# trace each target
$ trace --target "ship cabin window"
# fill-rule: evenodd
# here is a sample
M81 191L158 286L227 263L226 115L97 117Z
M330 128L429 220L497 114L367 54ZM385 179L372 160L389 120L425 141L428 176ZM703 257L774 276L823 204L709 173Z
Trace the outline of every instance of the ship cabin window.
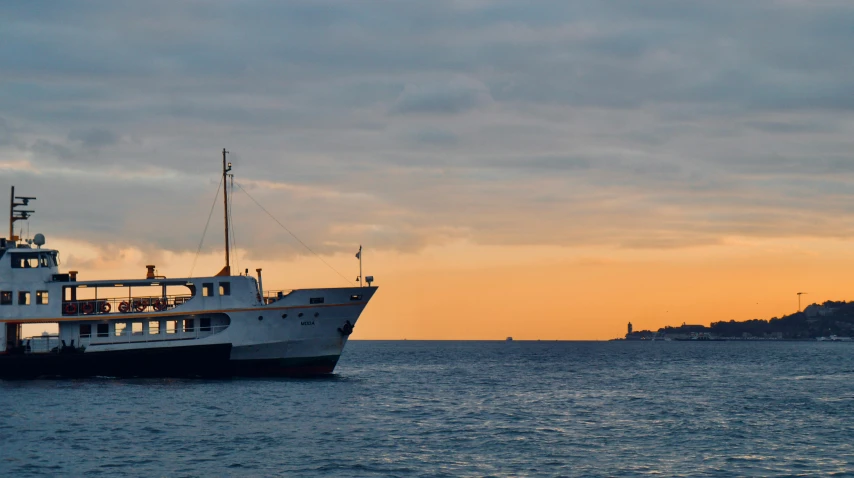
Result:
M80 338L90 338L91 336L91 324L81 324L80 327Z
M29 291L19 291L18 300L18 304L21 305L31 305L31 295Z
M209 318L200 318L200 326L199 330L202 332L210 332L211 330L211 319Z
M127 328L127 323L120 322L116 322L115 325L115 336L119 337L125 335L125 332Z
M149 335L159 335L160 333L160 322L158 321L149 321L148 330L149 328Z
M109 324L103 323L101 324L97 324L97 337L108 337L109 335Z
M219 285L219 295L221 296L225 296L230 295L230 282L220 282Z
M10 291L0 291L0 305L12 305L12 292Z
M16 253L11 256L11 262L12 268L28 268L51 267L56 266L58 261L57 260L56 253L38 252L31 252L27 253Z
M213 284L211 283L203 283L202 288L202 296L204 297L208 297L213 296Z
M136 336L140 336L143 335L143 323L141 322L133 322L131 325L132 335Z
M30 253L16 253L11 256L11 262L12 268L39 268L39 257L40 253L36 252L32 252Z
M177 329L177 320L167 320L166 323L166 334L175 334Z
M320 304L324 303L324 298L322 297L313 297L315 298L310 298L310 304Z
M353 301L358 301L362 299L362 295L360 294L355 294L350 296L350 300Z
M47 305L49 302L49 296L48 291L37 291L36 294L36 304L39 305Z
M184 332L193 332L194 330L194 319L184 319Z

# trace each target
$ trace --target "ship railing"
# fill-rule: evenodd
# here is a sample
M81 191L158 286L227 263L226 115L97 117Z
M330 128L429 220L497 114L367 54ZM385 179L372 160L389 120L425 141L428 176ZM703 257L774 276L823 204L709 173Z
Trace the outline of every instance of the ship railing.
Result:
M40 335L24 338L20 343L20 351L24 353L46 353L58 351L62 346L61 341L58 335Z
M69 301L62 301L62 316L83 316L151 312L160 312L172 309L185 303L191 299L192 295L168 295L166 296L149 296L126 298L104 298Z
M125 329L120 334L113 333L106 335L100 335L94 334L87 336L81 336L79 340L81 346L87 347L92 344L140 343L153 342L160 342L176 340L188 340L205 338L216 334L228 328L230 325L212 325L208 327L201 327L197 325L192 329L183 329L171 331L165 328L160 328L159 333L155 334L146 333L146 331L140 332L135 332L129 328Z
M264 291L263 304L270 304L282 299L286 296L293 292L293 289L286 289L282 290L274 290Z

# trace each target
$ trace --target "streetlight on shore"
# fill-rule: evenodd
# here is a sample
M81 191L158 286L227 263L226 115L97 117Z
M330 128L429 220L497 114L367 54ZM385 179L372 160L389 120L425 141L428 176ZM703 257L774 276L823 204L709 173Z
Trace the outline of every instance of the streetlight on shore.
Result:
M797 292L798 300L798 312L801 312L801 295L806 294L808 293L804 292Z

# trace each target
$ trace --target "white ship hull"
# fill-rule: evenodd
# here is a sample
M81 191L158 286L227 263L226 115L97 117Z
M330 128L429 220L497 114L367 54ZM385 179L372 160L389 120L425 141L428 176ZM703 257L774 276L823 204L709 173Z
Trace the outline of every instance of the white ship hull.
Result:
M0 318L6 325L0 329L0 378L59 376L275 376L315 375L332 373L352 331L377 287L360 287L295 290L261 299L255 279L246 275L187 279L124 281L119 286L132 288L183 285L195 293L182 299L158 298L98 299L63 301L50 308L58 312L55 317L29 316L41 312L38 307L23 309L27 314ZM117 286L114 282L83 282L58 280L39 284L52 297L67 297L68 290L101 289ZM19 324L58 323L58 336L24 341L14 335ZM215 284L221 291L207 296L199 292L209 286L212 291ZM221 295L223 285L227 285L228 295Z
M115 376L263 376L331 374L360 315L375 292L371 276L365 277L368 287L304 289L263 293L260 268L257 279L247 275L232 276L229 259L228 191L223 188L225 211L225 266L215 277L169 278L157 275L155 265L148 265L145 279L95 281L77 281L77 271L59 272L58 251L44 248L45 236L37 234L28 242L13 234L14 222L27 219L34 211L20 209L36 198L16 196L13 186L10 203L10 238L0 238L0 378ZM24 325L55 324L58 334L23 337ZM223 185L229 178L230 166L223 148ZM357 254L361 271L361 245Z

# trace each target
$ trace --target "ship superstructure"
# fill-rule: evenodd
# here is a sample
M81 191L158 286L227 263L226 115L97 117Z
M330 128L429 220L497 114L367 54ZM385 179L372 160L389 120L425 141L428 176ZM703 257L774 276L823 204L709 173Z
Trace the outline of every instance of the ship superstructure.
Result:
M113 376L190 377L318 375L332 372L362 311L376 291L376 286L304 289L263 291L260 268L257 278L247 274L232 275L229 261L216 276L179 278L157 276L155 265L148 266L143 279L99 280L80 280L78 271L61 272L59 251L45 247L45 237L38 233L28 242L13 234L14 222L25 219L34 211L20 209L36 198L15 196L13 186L10 207L10 238L0 238L0 378ZM24 324L55 324L59 333L23 337ZM223 152L223 178L231 170ZM226 239L228 235L228 203L226 199Z

